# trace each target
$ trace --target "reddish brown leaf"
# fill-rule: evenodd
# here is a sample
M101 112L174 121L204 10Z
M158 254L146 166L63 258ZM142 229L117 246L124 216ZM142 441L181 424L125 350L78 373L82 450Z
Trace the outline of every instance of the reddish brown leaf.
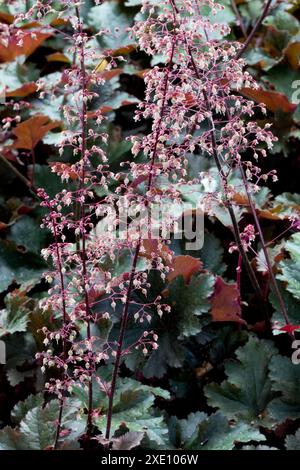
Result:
M3 23L8 24L12 24L14 20L14 16L12 15L1 11L0 14L0 22Z
M226 321L231 322L246 323L241 317L241 309L237 284L229 284L224 281L220 276L218 276L215 285L214 293L211 299L212 311L212 315L213 321L220 322L224 322Z
M34 28L41 28L41 24L36 21L31 21L33 22L27 23L19 29L24 30L30 30Z
M127 55L132 52L136 49L136 45L134 44L130 44L116 49L107 51L109 54L110 55L114 57L116 56L123 55Z
M248 206L249 204L247 197L239 193L234 193L233 198L232 196L233 201L237 203L239 205L244 206Z
M33 53L47 38L52 35L49 33L45 33L37 31L27 31L22 37L22 45L18 45L20 41L20 37L15 34L10 37L8 44L0 43L0 62L8 62L12 61L17 57L21 55L25 55L27 57Z
M134 100L124 100L121 102L121 106L129 106L133 104L135 104L139 101L132 99Z
M278 220L289 219L289 215L288 214L282 215L282 210L285 208L280 204L272 208L263 210L258 210L258 213L259 217L264 218L270 220ZM295 204L294 206L293 204L293 209L296 213L300 213L300 206Z
M55 53L53 53L46 56L47 61L50 62L57 62L70 63L70 61L63 53L57 52Z
M12 147L18 149L22 149L33 150L37 144L44 136L47 132L59 126L60 124L59 122L49 121L49 117L41 115L37 115L19 124L13 129L13 133L17 138L14 143Z
M0 221L0 231L5 230L8 226L9 228L9 225L5 223Z
M293 69L296 70L300 69L299 68L300 54L300 42L293 42L295 43L290 43L284 51L284 53Z
M257 209L257 213L260 218L271 220L279 220L288 219L289 215L287 214L283 217L282 214L283 206L279 204L276 206L264 209ZM241 206L247 206L250 212L249 203L249 202L246 196L238 193L235 193L232 198L234 202ZM294 210L298 212L300 212L300 208L299 206L295 204L294 206Z
M273 210L260 210L259 209L258 214L260 218L264 218L270 220L282 220L282 218L278 216L275 211L273 213Z
M174 257L172 262L170 266L172 270L168 275L167 279L170 282L178 276L183 275L186 285L190 282L191 276L200 271L203 265L201 261L198 259L188 255L186 256L180 255Z
M248 88L243 88L240 92L245 96L250 99L258 103L264 103L268 110L274 112L278 110L288 113L293 113L297 107L297 105L290 103L285 94L274 91L260 89L256 90Z
M141 248L140 255L148 259L152 259L152 255L156 256L160 256L168 265L170 262L170 257L172 257L172 252L168 247L167 245L159 246L158 240L154 239L143 239L141 244Z
M54 26L59 26L66 25L68 24L68 20L67 20L63 18L55 18L52 22L51 20L51 25Z
M30 82L23 85L19 88L14 90L8 91L5 92L6 97L25 97L33 93L37 90L37 86L34 82Z
M101 72L101 74L105 80L109 80L116 76L120 75L122 73L122 69L121 68L117 68L115 69L109 70Z
M101 113L105 114L110 112L114 110L113 109L111 106L105 105L100 108L101 112Z

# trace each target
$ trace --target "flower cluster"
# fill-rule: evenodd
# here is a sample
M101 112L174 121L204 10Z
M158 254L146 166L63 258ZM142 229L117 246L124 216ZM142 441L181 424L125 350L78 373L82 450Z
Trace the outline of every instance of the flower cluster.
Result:
M254 179L256 187L261 179L266 180L269 176L276 179L274 172L261 176L261 169L254 164L260 156L266 157L266 148L271 148L275 138L269 130L270 125L266 123L263 128L250 118L258 111L266 112L263 105L258 106L238 93L241 88L257 88L255 81L244 68L245 64L243 58L236 59L241 44L223 39L229 32L228 26L209 20L222 7L212 1L207 2L172 0L166 0L158 5L145 1L142 10L147 19L136 24L133 29L141 47L147 54L163 56L166 64L163 68L156 66L145 76L146 88L146 101L140 104L136 119L152 117L154 123L153 129L159 129L158 142L154 132L140 140L135 136L133 150L135 154L142 150L151 156L154 150L159 163L155 170L155 176L168 169L175 170L182 166L181 175L186 175L184 156L194 153L219 159L226 181L231 172L241 164L245 167L248 180ZM201 15L201 9L207 5L211 12L210 16ZM138 175L138 169L132 164L132 171Z
M234 191L228 182L234 171L245 171L248 195L257 189L260 181L270 177L277 179L273 171L263 176L256 162L275 141L268 124L261 128L253 119L254 113L266 111L238 93L243 88L257 88L256 82L244 69L244 60L237 58L241 45L223 39L229 32L228 26L215 22L212 17L223 8L212 0L164 0L158 3L144 0L141 12L144 18L132 27L132 36L137 38L140 49L150 55L159 57L160 63L145 74L145 99L138 107L135 120L151 120L151 130L147 135L132 136L132 160L113 172L106 151L108 139L105 117L96 105L106 77L94 64L103 59L107 69L113 68L118 60L104 55L95 41L84 29L78 1L64 0L56 11L56 2L38 2L25 14L21 13L16 21L38 19L43 33L61 34L47 19L49 14L71 25L72 33L65 35L73 61L70 67L64 70L62 80L49 83L41 79L37 84L41 99L63 97L60 101L65 123L57 147L59 158L51 166L51 171L61 178L64 188L52 197L41 187L37 192L46 213L41 226L51 231L53 242L42 254L52 267L44 276L51 285L47 297L41 300L41 308L60 320L60 327L54 331L43 327L45 351L38 354L44 372L50 375L52 367L59 371L46 384L47 391L57 395L63 407L64 397L72 392L74 384L80 384L87 389L89 398L86 432L90 435L92 430L93 377L101 384L98 372L100 366L108 362L113 365L112 379L106 390L109 400L106 433L105 437L109 440L115 387L121 360L135 348L145 354L158 347L158 335L151 327L152 315L170 314L170 308L160 296L152 298L150 292L149 271L157 271L164 281L170 270L171 250L163 257L166 226L171 229L179 215L170 213L162 226L158 225L159 240L145 240L141 233L149 229L147 209L152 203L181 202L181 185L196 182L189 179L188 156L194 154L198 159L206 155L219 170L220 184L213 196L228 207L234 224ZM124 221L119 217L121 204L126 206L129 217L137 212L145 215L127 231L127 238L115 237L110 227L118 229ZM123 342L129 317L148 328L131 344ZM239 239L236 247L245 254L255 236L253 226L249 225ZM119 324L119 340L113 340L105 333L114 324ZM127 259L127 267L120 271L116 267L116 260L123 256ZM21 46L27 34L36 34L26 30L17 35ZM72 164L64 163L65 154L71 155ZM201 173L196 180L201 181Z

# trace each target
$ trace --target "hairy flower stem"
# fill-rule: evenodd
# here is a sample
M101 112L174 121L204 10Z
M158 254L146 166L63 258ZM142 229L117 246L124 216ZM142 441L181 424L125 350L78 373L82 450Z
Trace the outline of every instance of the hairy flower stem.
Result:
M240 28L245 39L247 39L247 33L243 20L236 3L236 0L231 0L231 5L234 12L236 16L238 24Z
M237 287L239 294L239 302L241 302L240 294L241 288L241 281L242 263L242 256L241 258L240 252L238 256L237 273L237 277L236 279Z
M251 42L254 36L261 25L266 16L268 15L272 0L267 0L260 16L257 20L254 26L246 40L243 46L239 51L236 56L236 59L239 59L244 53L247 49Z
M258 231L268 269L270 280L278 300L282 314L285 320L286 325L290 324L288 315L286 307L272 268L272 264L269 255L267 247L257 214L256 208L250 192L249 187L245 173L241 164L239 167L242 177L250 208L253 217L255 222L256 227ZM261 25L266 16L268 15L272 0L267 0L264 7L262 12L251 32L246 40L242 49L238 53L236 57L238 59L242 56L248 47L257 31ZM290 335L293 339L295 334L291 331Z
M262 246L268 268L269 276L274 289L279 301L280 307L286 323L286 326L290 324L286 308L280 291L275 277L272 268L272 266L268 252L267 245L265 241L257 213L246 176L243 167L240 162L238 165L243 181L244 186L249 204L250 210L255 222L255 223L259 236ZM227 121L230 118L227 103L226 104L226 111ZM267 294L263 293L263 299L266 303L266 295Z
M229 213L232 223L235 240L240 254L247 271L249 278L256 293L259 298L263 300L263 294L260 287L250 262L246 253L242 242L239 228L237 220L231 202L227 196L227 187L226 175L224 174L222 166L218 155L217 148L213 119L211 117L210 121L211 129L211 138L213 155L220 177L224 196L225 200L224 202L227 209ZM196 65L193 57L193 53L188 45L188 49L192 66L194 70L196 76L200 81L200 76ZM205 90L203 92L207 110L210 113L209 99ZM171 0L172 5L174 6L174 0ZM267 321L268 316L266 316Z
M289 319L286 307L284 301L274 274L272 265L266 244L264 237L258 217L256 209L255 204L252 198L248 182L243 168L240 163L239 167L243 181L249 204L251 211L259 236L265 258L266 263L268 268L268 273L270 277L270 280L279 303L281 311L285 321L286 325L290 325ZM293 332L290 336L294 337Z
M113 411L113 405L117 379L122 354L122 350L124 338L125 333L128 320L130 299L132 294L133 284L136 272L136 267L141 245L141 241L139 240L135 250L134 256L132 264L128 287L126 294L126 300L122 316L118 341L118 345L117 349L115 362L112 377L111 385L109 395L109 402L108 406L106 428L105 437L108 441L110 439L111 423Z
M262 305L264 309L264 314L267 328L270 329L270 320L265 305L263 293L261 289L251 264L249 260L242 241L238 223L234 211L233 206L230 200L227 196L227 185L226 176L223 171L221 163L217 152L217 148L215 136L214 125L211 118L211 125L213 126L211 130L211 135L213 154L215 162L219 172L224 196L225 200L225 205L229 213L232 223L234 235L238 250L240 254L248 274L249 278L258 298L262 301ZM209 105L207 96L205 92L204 93L206 102L209 110Z
M114 397L122 352L124 337L128 320L129 312L129 306L133 288L133 282L135 277L138 258L141 247L141 238L139 238L134 254L129 280L129 282L126 294L126 300L122 316L115 362L112 377L111 386L109 394L109 401L107 415L107 417L105 437L109 442L111 430L111 425L113 410ZM152 190L153 178L153 173L161 129L161 125L164 115L166 104L166 98L170 71L172 64L175 48L175 36L174 36L171 54L165 76L162 101L159 120L156 126L156 132L154 145L150 163L148 180L147 185L147 193ZM145 200L145 206L148 207L148 200Z
M254 201L253 201L246 176L243 168L240 163L239 167L242 177L250 208L258 232L266 262L270 279L272 285L279 302L280 308L285 321L286 325L290 324L288 315L284 301L277 282L273 272L272 265L269 255L267 247L257 214ZM257 20L252 30L246 40L242 48L238 53L236 57L238 59L242 56L248 47L252 40L254 36L258 30L266 16L268 15L272 0L267 0L260 16ZM291 337L294 338L294 333L290 333Z
M61 295L62 304L63 322L64 326L66 326L68 321L67 314L65 296L65 289L63 271L62 269L63 267L60 250L59 247L57 229L55 220L53 217L52 222L54 236L55 248L57 259L57 265L59 274ZM55 438L53 447L56 451L58 444L61 429L63 409L64 405L64 396L62 396L59 401L59 413L56 428ZM63 342L63 359L66 360L67 356L67 342L64 336L62 340Z
M81 128L81 147L82 169L80 177L80 193L83 190L85 182L85 169L86 149L87 121L87 107L86 103L87 87L87 77L85 65L85 59L84 40L82 39L80 46L80 58L81 80L82 102L82 107L80 116ZM83 284L85 308L87 328L86 332L89 343L91 339L90 317L90 309L89 298L86 286L87 278L86 253L86 235L84 223L85 217L85 210L84 201L81 200L80 205L81 219L83 223L81 232L82 240L81 254L82 266L82 280ZM86 435L87 441L88 443L92 432L93 395L92 372L89 370L88 399L87 430ZM75 6L78 23L78 32L81 36L83 33L83 27L78 6Z
M241 163L238 165L243 181L244 186L249 204L249 207L255 223L257 229L264 254L268 269L268 273L280 306L286 325L290 324L288 315L285 304L283 299L275 277L273 272L272 265L269 255L267 247L261 227L254 202L251 193L249 186L243 167ZM227 113L227 119L229 119L229 111L226 105ZM266 296L264 292L263 295L264 302L266 302ZM294 333L290 336L294 337Z
M263 294L258 282L256 276L246 253L242 242L238 223L230 200L227 196L227 179L225 175L218 155L214 124L212 116L210 120L211 130L211 137L213 156L220 176L224 197L224 203L229 213L232 222L234 237L240 254L247 271L251 283L257 295L261 299L263 299ZM185 40L192 67L198 80L201 80L201 78L190 47ZM205 90L203 91L206 107L208 112L211 113L208 96ZM179 13L179 11L174 0L170 0L170 3L174 12ZM198 10L200 14L198 3L196 1L196 6ZM266 320L267 322L268 315L266 315Z

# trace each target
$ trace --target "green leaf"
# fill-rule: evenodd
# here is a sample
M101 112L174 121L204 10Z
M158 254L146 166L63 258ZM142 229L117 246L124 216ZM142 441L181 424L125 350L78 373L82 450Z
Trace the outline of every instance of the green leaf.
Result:
M288 314L289 320L292 325L300 325L300 301L297 301L294 296L287 291L283 289L279 286ZM278 329L286 325L279 302L278 297L274 292L271 292L269 298L272 305L275 311L272 316L272 322L274 326L273 333L274 335L283 334L288 334L285 332Z
M263 6L263 0L246 0L246 2L245 3L241 5L240 9L242 16L246 18L249 21L254 24L257 21L258 11L262 11L261 10Z
M264 24L268 26L272 26L274 28L278 31L285 31L289 33L289 36L292 36L298 33L300 25L298 21L294 16L287 12L278 10L274 15L270 15L264 20Z
M0 430L0 450L27 450L27 442L24 442L20 433L20 432L8 426L7 426Z
M24 63L27 57L23 56L18 56L13 62L9 62L1 64L0 73L0 82L2 87L6 86L8 91L12 91L22 87L25 84L37 80L39 76L38 70L34 68L33 64Z
M245 423L239 423L229 424L228 420L222 413L218 412L208 417L204 412L198 412L192 413L184 420L175 420L177 428L175 445L180 448L186 450L232 450L235 446L236 442L246 442L254 440L259 441L266 439L255 427Z
M11 414L12 418L15 423L20 423L25 417L27 413L27 412L34 408L43 406L42 405L44 400L42 394L37 394L39 395L30 395L23 401L18 402L14 407Z
M55 440L56 428L55 424L57 420L59 411L59 404L58 400L53 400L44 407L39 405L32 408L27 411L31 404L35 405L40 399L31 398L20 407L15 410L14 415L18 419L22 418L17 429L6 428L4 432L0 432L0 449L5 450L16 450L20 449L33 450L43 450L53 445ZM63 439L72 441L84 432L85 420L76 417L76 411L78 407L78 403L74 401L70 400L65 405L62 420L62 429L66 431L67 436Z
M289 253L291 259L281 261L279 264L279 268L281 269L281 274L277 274L277 278L287 283L286 288L296 299L300 300L300 233L294 233L286 243L285 248Z
M295 434L296 435L288 435L285 440L285 446L287 450L300 450L300 430L299 428Z
M53 425L58 415L57 413L58 407L49 406L44 410L38 407L34 408L28 412L20 424L20 431L24 441L28 443L28 449L33 450L42 450L54 443L55 433L56 427Z
M272 384L272 391L281 393L281 396L272 400L268 407L271 416L278 421L282 422L288 419L296 419L300 418L300 397L299 393L300 377L300 366L293 364L291 358L278 355L272 358L270 365L270 377Z
M21 371L16 368L14 369L9 369L6 371L6 375L9 382L12 387L14 387L22 382L27 378L35 376L36 370L37 369L31 368L28 370L23 370ZM41 374L40 370L37 371Z
M228 378L220 385L216 383L209 384L205 388L205 395L207 396L209 405L220 409L229 418L240 418L248 422L254 421L258 425L263 424L268 424L270 420L265 414L268 405L274 395L271 389L271 382L268 376L268 368L271 357L277 352L271 342L259 339L251 335L245 346L240 347L236 352L238 361L227 362L225 366L225 372Z
M244 58L248 64L249 65L257 65L259 64L263 70L267 71L277 64L280 59L275 59L267 54L263 49L259 48L250 48L252 49L248 49L244 55Z
M220 329L215 333L215 337L213 339L210 343L209 353L209 357L211 362L219 368L226 358L231 357L235 350L240 346L246 343L248 336L246 331L240 330L237 331L234 327L228 325Z
M120 163L125 161L131 158L131 153L132 143L127 141L114 141L112 138L111 141L107 149L107 155L110 166L113 172L114 171L118 171L120 168Z
M209 320L203 316L209 312L210 306L209 297L213 294L215 279L213 275L206 273L202 273L196 276L193 276L189 284L186 286L182 275L172 281L169 287L168 304L172 306L171 316L176 315L178 319L177 322L177 327L179 331L179 339L192 336L197 334L201 331L203 324L206 324Z
M290 207L294 209L298 209L299 211L300 203L300 194L294 193L285 192L281 194L276 196L274 200L280 204L284 205L286 207Z
M224 249L223 249L220 241L214 234L209 232L205 232L203 248L200 251L199 257L203 263L205 269L215 274L222 275L226 269L226 265L222 262Z
M144 432L130 432L130 431L119 437L114 439L112 449L115 450L130 450L140 445L142 440L144 436Z
M27 329L27 325L29 321L28 315L29 311L27 305L29 300L26 296L22 295L18 295L18 290L8 294L5 299L6 309L0 310L0 337L18 332L25 332Z
M6 369L16 368L22 365L26 362L31 362L36 352L36 345L34 339L30 333L26 332L26 333L10 335L5 339L6 347Z
M258 252L257 257L256 255L257 269L258 271L263 273L267 273L269 268L266 259L263 249L261 247ZM284 245L285 245L283 241L272 247L268 248L268 252L270 261L273 267L276 263L276 257L282 252Z
M158 335L158 349L150 352L146 359L140 351L134 351L126 357L126 365L132 370L142 370L144 376L148 378L155 377L163 377L169 367L174 368L182 368L187 357L188 351L185 342L202 331L203 326L209 323L210 319L208 312L210 308L209 296L213 293L214 283L214 276L207 273L202 273L192 277L189 285L186 285L182 276L179 276L172 281L166 291L168 294L165 300L172 308L170 313L164 313L160 319L155 312L150 326ZM138 325L132 322L127 329L127 334L128 344L133 344L143 334L144 328L144 324Z
M60 178L55 174L51 172L50 168L46 165L35 165L35 186L38 188L44 188L47 193L50 197L54 197L58 192L62 190L64 186Z
M0 292L6 290L12 282L16 282L20 284L32 280L40 280L45 268L45 264L40 257L32 253L31 254L18 251L16 245L12 242L0 241Z
M138 6L142 4L142 0L125 0L125 6L129 7Z
M116 278L130 272L132 263L132 255L129 250L125 249L123 251L119 251L116 253L116 257L114 261L112 261L111 257L104 255L101 261L101 268L106 271L111 271L113 278ZM140 257L137 263L137 271L143 271L147 269L147 264L144 258ZM96 236L99 236L99 232L97 232L97 226L95 227ZM102 229L103 231L103 227L100 226L99 230Z
M279 450L279 449L275 447L271 447L266 445L244 445L241 450L248 450L263 451L268 450L266 451L275 450Z
M274 85L276 91L284 93L289 99L293 103L299 105L293 115L294 120L298 121L299 123L300 117L299 92L299 86L294 86L299 84L300 76L299 70L294 70L288 67L284 64L280 64L273 68L263 79L268 82Z
M285 65L281 64L272 69L265 77L264 75L264 80L269 82L275 86L275 90L283 93L294 102L296 101L292 99L296 88L292 86L295 81L300 79L300 75L299 71L289 68Z
M41 250L44 246L47 235L45 231L41 230L39 223L30 217L24 216L16 221L12 226L10 232L9 238L16 243L16 245L39 255Z
M165 331L160 334L158 341L159 346L157 350L151 352L149 357L143 367L143 375L148 378L155 377L159 378L163 377L169 367L174 368L178 368L182 367L187 353L185 347L177 340L178 332L171 332ZM129 365L130 357L129 357L125 364Z
M126 29L131 26L132 22L131 18L128 15L128 10L123 10L118 1L114 0L113 1L105 2L100 5L95 6L91 8L87 18L89 27L90 26L97 32L109 29L110 33L101 37L100 42L102 46L109 49L113 49L130 44L132 42Z
M202 261L204 269L209 271L214 274L222 275L226 269L226 265L223 262L223 255L224 251L220 241L212 232L205 230L204 237L204 243L202 248L198 251L185 249L185 240L173 240L171 245L171 249L175 252L176 255L189 255L198 258Z
M169 399L169 393L159 388L146 386L128 378L126 379L119 379L117 383L117 389L115 393L114 404L112 416L112 433L114 433L119 429L121 425L132 432L144 432L152 443L157 446L165 446L167 437L167 428L162 416L156 416L152 408L156 397L160 397L165 399ZM101 416L95 419L95 423L101 432L104 432L106 424L106 417L108 402L107 396L103 393L101 404Z

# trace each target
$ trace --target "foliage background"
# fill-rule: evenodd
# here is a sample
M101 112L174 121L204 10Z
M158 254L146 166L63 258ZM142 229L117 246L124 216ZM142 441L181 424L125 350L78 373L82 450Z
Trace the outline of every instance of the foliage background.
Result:
M116 449L125 444L119 437L127 431L127 447L202 449L300 449L300 366L291 363L291 338L278 328L271 337L265 330L262 313L244 275L242 295L244 301L241 312L235 279L236 255L227 253L232 237L227 216L216 207L214 217L206 216L205 246L198 252L186 252L180 242L172 243L176 256L175 273L165 286L156 278L152 279L153 294L163 292L172 309L172 316L156 319L152 327L159 335L159 349L145 358L138 354L131 354L122 366L123 379L119 382L113 420ZM61 96L56 101L39 100L36 83L40 77L50 83L63 78L64 70L73 59L66 53L64 39L42 34L22 48L13 43L7 46L0 44L0 81L6 88L6 104L0 105L1 119L14 116L13 104L24 101L29 105L22 108L22 122L1 130L0 249L0 339L4 340L7 348L7 364L0 366L0 443L0 449L45 449L53 439L53 425L59 408L54 399L44 407L43 378L35 353L43 349L42 337L38 330L43 324L54 325L56 320L50 312L41 313L37 301L46 294L46 283L41 279L46 266L40 257L40 251L50 241L47 233L39 228L43 211L24 181L32 179L34 158L34 184L53 194L60 189L60 181L50 170L51 163L58 161L56 145L60 140L64 120L59 110ZM299 180L300 96L297 92L300 82L300 1L274 1L271 10L245 54L249 70L259 81L261 88L256 91L243 90L245 96L266 104L269 121L279 139L270 155L264 162L264 170L277 169L279 181L262 190L256 200L262 225L269 240L277 239L270 247L275 271L287 305L291 323L300 324L300 238L297 228L290 229L290 215L299 218L300 208ZM108 118L106 124L110 139L108 154L110 163L117 169L122 161L129 160L131 144L124 137L149 131L150 122L136 123L133 118L136 105L144 94L143 72L161 61L159 57L150 58L139 52L126 30L139 14L140 0L107 1L97 7L92 0L85 0L82 10L85 25L93 32L109 27L116 33L98 41L99 50L111 49L115 55L123 54L127 58L112 72L103 72L107 81L99 99L94 105L102 110ZM232 26L231 37L243 41L243 31L236 21L238 11L246 31L250 31L263 7L262 0L219 0L226 7L219 20ZM66 438L63 448L79 448L78 438L84 430L86 398L79 389L66 408L63 424ZM96 434L103 430L107 403L100 389L94 400ZM7 25L27 1L0 5L0 21ZM264 267L262 254L258 245L258 255L253 262L268 296L268 277ZM203 169L215 177L215 167L203 158L200 165L191 159L189 169L191 177ZM252 221L243 195L236 194L244 224ZM107 326L107 335L115 338L120 314L117 310L113 325L93 325L100 332ZM269 298L273 322L283 325L276 301L271 292ZM125 255L118 263L116 275L129 269ZM140 333L131 322L127 333L129 342ZM70 163L70 155L64 153L63 163ZM203 192L206 188L195 188L195 194Z

